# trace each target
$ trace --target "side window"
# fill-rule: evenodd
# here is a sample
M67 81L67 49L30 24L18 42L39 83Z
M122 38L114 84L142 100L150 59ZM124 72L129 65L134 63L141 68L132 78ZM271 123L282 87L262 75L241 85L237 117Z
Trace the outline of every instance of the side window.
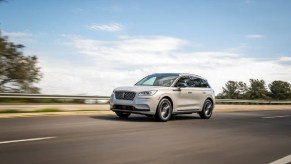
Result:
M206 88L210 88L210 87L207 81L206 80L195 77L191 77L188 83L188 86L191 87L195 87Z
M210 88L210 86L206 80L202 80L201 83L201 87L208 88Z
M189 80L188 84L189 86L190 87L201 87L201 79L193 77Z
M184 83L186 87L189 87L189 83L190 79L189 77L182 77L176 82L175 87L177 87L178 83Z
M206 88L210 88L210 86L206 80L195 77L181 77L177 82L175 85L176 88L178 83L183 83L188 87L193 87Z

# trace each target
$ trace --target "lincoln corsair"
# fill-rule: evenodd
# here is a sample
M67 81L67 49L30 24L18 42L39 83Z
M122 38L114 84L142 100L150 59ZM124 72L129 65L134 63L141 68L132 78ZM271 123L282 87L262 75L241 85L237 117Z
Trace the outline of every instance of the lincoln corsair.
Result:
M214 91L210 86L207 80L198 75L181 73L157 73L145 77L139 81L133 86L115 88L110 99L110 109L116 113L116 115L122 118L127 118L131 113L153 116L160 121L166 121L170 119L172 115L181 114L187 114L198 113L202 119L209 119L212 115L214 107L215 101Z

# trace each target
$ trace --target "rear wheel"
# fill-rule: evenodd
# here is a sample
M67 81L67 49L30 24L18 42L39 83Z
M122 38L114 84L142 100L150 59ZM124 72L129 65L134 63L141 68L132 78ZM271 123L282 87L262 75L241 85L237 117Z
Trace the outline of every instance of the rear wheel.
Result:
M213 106L214 108L212 101L209 99L207 99L204 103L204 105L202 111L198 113L202 119L208 119L212 116Z
M128 118L129 117L131 113L125 112L115 112L118 117L123 118Z
M158 121L162 121L164 122L170 119L172 112L172 105L170 101L166 98L163 98L159 103L159 104L156 111L155 117Z

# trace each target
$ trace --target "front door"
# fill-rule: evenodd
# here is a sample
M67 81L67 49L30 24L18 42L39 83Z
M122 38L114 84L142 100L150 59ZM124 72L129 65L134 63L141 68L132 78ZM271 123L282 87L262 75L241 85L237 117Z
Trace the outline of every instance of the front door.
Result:
M189 87L188 83L190 79L190 77L186 76L180 78L173 89L173 96L175 99L175 108L174 110L178 112L182 112L192 111L198 109L200 108L197 108L197 104L195 96L197 94L194 94L196 89ZM179 88L178 84L181 83L185 85L182 87L180 86Z

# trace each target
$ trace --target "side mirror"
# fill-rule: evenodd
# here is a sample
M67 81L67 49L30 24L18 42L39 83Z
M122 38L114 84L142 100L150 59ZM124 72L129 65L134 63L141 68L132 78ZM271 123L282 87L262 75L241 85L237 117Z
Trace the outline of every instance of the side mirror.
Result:
M178 88L183 88L187 87L187 84L182 82L179 82L177 85Z

